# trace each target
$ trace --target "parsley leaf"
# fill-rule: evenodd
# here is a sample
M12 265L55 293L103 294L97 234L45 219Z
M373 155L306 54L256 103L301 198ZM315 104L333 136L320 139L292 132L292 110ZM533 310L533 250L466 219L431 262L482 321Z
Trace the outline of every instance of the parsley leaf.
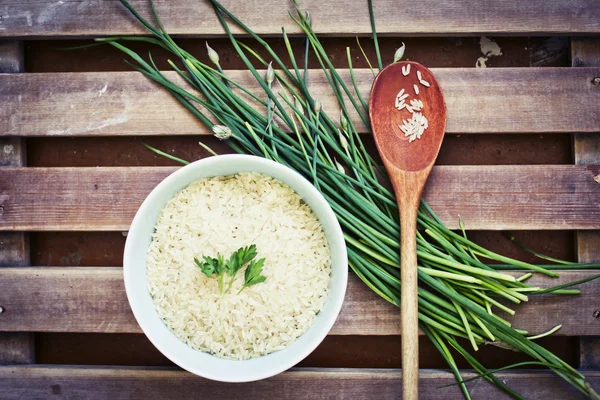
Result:
M217 270L219 267L219 258L214 258L203 256L203 262L200 262L195 256L194 261L195 263L206 276L210 278Z
M220 294L224 293L223 292L223 274L225 270L225 264L223 255L218 254L216 258L208 257L203 255L203 262L200 262L195 256L194 261L195 263L205 275L209 278L216 274L218 282Z
M252 244L252 245L245 247L239 249L231 255L225 266L226 272L233 277L234 277L239 270L246 264L252 260L257 254L256 245Z
M248 266L245 272L245 282L238 294L245 288L265 281L266 277L262 275L262 271L265 261L264 257L261 259L252 261Z

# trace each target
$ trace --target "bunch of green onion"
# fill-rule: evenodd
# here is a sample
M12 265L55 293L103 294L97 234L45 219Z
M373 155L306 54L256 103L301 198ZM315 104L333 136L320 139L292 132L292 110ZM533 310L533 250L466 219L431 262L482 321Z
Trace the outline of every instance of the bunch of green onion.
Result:
M397 205L384 171L367 151L349 115L349 109L354 109L366 127L369 127L367 102L360 94L347 48L350 82L345 82L339 75L311 27L311 18L295 5L297 13L290 16L306 35L306 49L303 65L299 67L284 29L283 36L292 68L288 68L267 43L216 1L211 0L216 14L235 49L264 92L264 98L252 92L226 75L219 64L218 54L207 46L212 66L202 62L178 46L164 29L152 4L155 26L146 20L125 0L120 0L154 37L121 37L103 38L96 41L111 44L131 57L131 66L166 89L188 110L237 152L265 157L292 168L311 180L328 201L343 227L347 244L350 267L369 288L391 303L400 306L399 225ZM477 245L467 238L462 220L460 233L448 230L424 201L418 215L418 275L421 283L418 297L420 327L445 358L466 398L471 398L449 348L454 348L479 374L515 398L523 398L494 376L494 372L522 365L545 366L586 395L599 398L580 373L533 340L558 330L559 326L544 334L527 337L527 332L513 328L509 322L494 312L498 309L509 314L516 313L505 302L517 304L528 300L528 296L542 293L577 294L578 290L565 288L596 278L592 278L548 289L533 288L524 281L532 275L530 271L518 277L499 271L506 269L533 271L552 276L558 275L550 269L561 267L562 263L541 267L502 256ZM525 353L534 360L491 371L487 370L459 343L458 338L467 339L474 350L485 344L492 344ZM312 96L308 88L308 57L311 52L318 61L339 103L341 114L338 122L321 109L320 100ZM150 54L147 61L122 44L127 41L143 41L155 44L171 52L182 67L169 60L171 66L186 83L182 85L169 80L156 66ZM228 26L231 21L263 47L277 66L277 71L253 49L236 39ZM374 43L380 71L382 66L371 5L369 1ZM265 75L254 68L251 59L267 67ZM158 153L183 163L187 162L148 146ZM395 61L401 59L404 46L396 52ZM481 259L494 260L502 265L484 263ZM266 113L248 104L249 98Z

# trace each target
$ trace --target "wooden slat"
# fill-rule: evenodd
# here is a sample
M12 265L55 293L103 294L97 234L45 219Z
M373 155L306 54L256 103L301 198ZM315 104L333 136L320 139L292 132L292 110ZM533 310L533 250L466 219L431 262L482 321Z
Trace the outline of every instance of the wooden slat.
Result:
M596 336L592 337L584 337L580 338L580 368L590 369L599 368L600 366L600 336ZM597 311L600 312L600 309Z
M25 162L26 156L24 142L23 144L24 139L19 137L0 137L0 167L14 167L23 166Z
M401 392L401 371L394 369L333 369L303 368L293 369L265 380L244 384L221 383L199 378L189 373L171 368L97 367L71 366L42 366L25 367L0 367L0 388L4 399L42 398L129 399L133 398L188 399L206 398L235 399L239 398L254 399L353 399L357 400L372 399L375 393L378 399L398 399ZM526 370L522 371L497 373L497 377L525 398L550 400L585 399L583 395L556 376L547 372ZM464 398L457 386L438 388L443 385L452 383L456 380L451 373L439 370L420 370L419 391L422 398L433 400L458 400ZM467 383L474 399L485 398L491 400L509 399L510 397L483 379ZM600 385L600 372L591 371L586 373L587 380L594 386ZM464 371L463 377L467 379L475 375L472 371Z
M600 66L600 38L577 38L572 40L572 64L576 67L588 67L592 66L596 67ZM574 156L576 164L596 164L600 163L600 133L590 134L592 135L574 134ZM579 262L600 262L600 231L594 231L592 232L578 232L577 241ZM600 92L600 74L597 74L594 78L599 80L591 84Z
M30 250L28 237L22 232L0 232L0 267L26 266L30 264Z
M34 344L34 338L32 333L11 332L11 333L0 333L0 364L14 364L31 363L35 361ZM0 268L11 266L25 266L30 264L29 240L27 234L22 232L0 232ZM17 137L0 137L0 172L5 167L23 167L26 163L25 139ZM22 72L24 68L24 62L23 43L19 41L0 42L0 73L12 74ZM0 307L0 314L5 310Z
M571 58L573 67L597 67L600 63L600 38L573 38L571 41Z
M596 17L600 14L600 6L596 1L574 0L567 2L536 0L525 2L514 0L499 2L488 0L473 2L465 0L453 0L441 4L434 0L425 0L418 2L384 0L373 3L378 32L382 34L423 35L441 34L506 33L535 34L600 33L600 23ZM72 1L39 0L26 2L12 1L4 4L2 25L0 25L0 36L84 36L146 33L117 0L104 0L92 3L82 0ZM168 2L156 2L158 13L170 34L193 35L222 35L223 31L208 1L172 0ZM316 0L304 0L299 2L302 9L309 10L313 18L314 29L320 33L343 35L365 35L371 32L366 2L345 2L343 7L332 7L329 3ZM279 34L281 26L286 26L290 32L299 32L287 14L292 8L290 4L272 1L249 0L241 2L233 0L223 0L222 4L258 33ZM148 2L141 0L129 0L146 18L150 18Z
M23 74L15 76L0 76L0 135L35 136L161 135L205 134L209 132L164 90L157 90L157 86L137 72L100 72L96 73L63 73ZM591 79L600 75L600 68L534 68L458 69L434 69L445 95L448 109L447 133L524 133L591 132L600 131L600 115L596 110L600 101L600 86L592 86ZM323 102L323 109L333 116L339 115L339 107L321 71L313 71L311 75L311 93ZM368 97L373 77L369 70L357 70L356 75L362 95ZM261 91L248 72L231 70L228 75L257 92ZM361 133L366 131L356 114L351 116ZM349 82L348 71L341 71L341 75ZM167 73L174 81L180 80L172 73Z
M575 38L571 40L572 66L577 67L600 66L600 38ZM600 134L591 135L575 134L573 138L573 145L575 164L591 164L600 162ZM576 238L577 242L577 254L579 262L600 262L600 231L579 231ZM600 367L600 337L580 338L580 363L582 368L589 368ZM597 319L600 323L600 305L595 313ZM600 82L596 81L595 83L600 86ZM596 77L600 80L600 76Z
M0 364L30 364L35 362L34 341L34 337L32 333L26 333L0 332Z
M592 178L600 173L600 165L592 166L554 165L547 166L439 166L434 168L424 194L426 200L450 228L458 228L458 215L463 217L468 229L481 230L532 229L598 229L600 225L600 207L597 201L600 187ZM94 231L103 230L126 231L137 209L147 194L164 178L177 169L173 167L144 167L138 168L116 167L95 168L7 168L0 176L0 205L3 211L0 217L0 230L21 230L42 231L71 230Z
M0 73L18 73L24 71L24 66L23 43L20 41L2 41L0 44L0 53L3 57L0 57Z
M5 310L0 316L0 331L18 331L138 333L140 329L131 313L124 291L121 268L113 267L37 267L25 268L0 269L0 304ZM516 327L528 330L531 334L544 332L562 322L563 328L556 334L563 335L600 335L600 325L594 315L600 290L600 279L581 286L582 295L573 296L545 295L531 298L530 302L515 306L518 315L510 319ZM364 285L355 275L351 274L343 309L330 334L337 335L400 335L400 314L396 307L384 301ZM530 280L533 285L552 286L585 278L594 272L564 271L558 280L536 276Z

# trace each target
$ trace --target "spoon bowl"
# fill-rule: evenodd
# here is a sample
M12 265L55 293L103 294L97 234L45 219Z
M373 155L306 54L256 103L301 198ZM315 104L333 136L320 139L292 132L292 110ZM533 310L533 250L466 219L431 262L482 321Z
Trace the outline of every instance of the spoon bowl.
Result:
M437 81L430 70L416 62L397 62L387 67L378 74L372 88L370 100L370 121L379 152L384 161L404 171L419 171L431 166L436 158L442 142L446 123L446 108L443 95ZM399 111L395 106L395 101L399 91L404 88L408 96L406 100L419 99L423 104L422 112L428 120L428 126L421 138L410 142L408 138L400 128L404 120L411 118L411 114L406 107ZM420 83L416 75L416 71L420 71L423 80L430 84L429 88ZM410 65L408 76L403 76L402 69ZM414 87L415 83L419 90L419 95L415 94ZM410 105L409 101L405 102Z

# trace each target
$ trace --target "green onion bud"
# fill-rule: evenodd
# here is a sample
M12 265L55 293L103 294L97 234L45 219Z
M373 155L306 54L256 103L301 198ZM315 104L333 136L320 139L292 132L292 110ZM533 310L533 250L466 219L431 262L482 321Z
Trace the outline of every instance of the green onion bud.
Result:
M344 150L344 151L348 152L348 142L346 138L342 133L342 132L338 130L339 136L339 140L341 145Z
M312 25L312 19L310 14L309 11L306 11L305 16L306 19L309 27L313 26Z
M212 128L215 137L216 137L221 140L225 140L230 138L232 136L232 132L230 128L224 125L214 125Z
M206 46L210 60L216 65L220 64L219 63L219 57L216 51L209 46L207 42L206 41Z
M402 58L404 54L405 49L405 45L406 44L402 43L402 46L397 49L394 55L394 59L393 61L394 63L400 61Z
M346 173L344 168L336 159L335 161L335 165L337 170L343 174L345 174Z
M460 229L464 231L465 229L465 225L463 220L461 216L459 214L459 225Z
M340 113L340 125L343 131L345 132L347 131L348 123L346 116L344 114L343 109Z
M322 107L322 105L319 99L316 99L314 103L313 108L314 113L318 115L321 111Z
M294 96L295 102L295 106L299 114L304 114L304 110L301 102L298 98Z
M272 66L272 62L271 61L268 65L266 75L266 81L269 85L270 84L274 81L275 74L274 76L274 71Z

